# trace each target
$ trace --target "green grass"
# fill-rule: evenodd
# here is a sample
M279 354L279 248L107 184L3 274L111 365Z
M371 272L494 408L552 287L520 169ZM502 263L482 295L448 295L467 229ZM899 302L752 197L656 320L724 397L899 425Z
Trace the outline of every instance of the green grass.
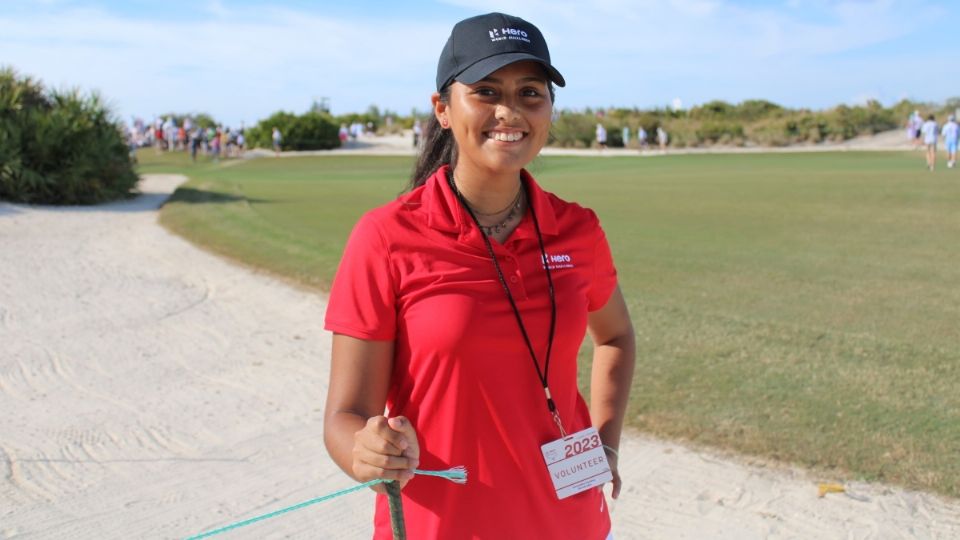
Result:
M628 418L629 424L646 432L812 467L828 475L884 481L960 497L960 245L960 171L927 172L917 154L851 153L684 156L651 159L556 157L539 159L530 168L548 190L596 209L607 230L638 335L638 364ZM365 210L388 201L404 188L412 158L342 157L263 159L228 167L171 161L142 153L141 172L182 171L193 179L164 208L160 220L173 230L210 249L317 289L328 286L350 227ZM589 345L580 356L589 365Z

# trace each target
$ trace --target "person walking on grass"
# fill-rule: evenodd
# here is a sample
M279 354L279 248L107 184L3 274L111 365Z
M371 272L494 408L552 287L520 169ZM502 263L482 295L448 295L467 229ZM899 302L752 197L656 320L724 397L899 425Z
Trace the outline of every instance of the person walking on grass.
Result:
M457 22L440 56L430 116L408 191L394 201L365 214L352 231L331 288L324 326L333 334L331 373L324 417L324 443L335 462L358 482L382 479L399 481L408 537L419 539L478 538L571 538L595 540L611 539L609 509L600 483L611 481L614 499L622 491L616 458L634 366L634 333L605 235L594 212L546 192L527 170L550 136L555 86L566 82L554 65L540 30L526 20L495 12ZM577 389L578 352L586 330L594 343L589 407ZM469 480L463 485L416 475L414 469L444 469L464 465ZM387 498L377 495L374 539L392 538ZM582 471L593 480L559 492L553 478L572 474ZM564 434L570 434L578 450L564 453Z
M637 138L639 145L641 151L646 149L648 145L647 141L648 135L646 131L643 126L639 126L637 133Z
M662 126L658 126L656 130L656 134L657 140L660 150L665 152L666 150L668 139L668 134Z
M958 130L960 130L956 121L956 117L954 115L950 115L947 122L942 129L942 133L947 154L948 163L947 164L948 168L953 168L956 164L958 141Z
M921 134L926 150L926 162L930 171L934 171L936 158L936 145L939 133L939 130L933 114L930 114L925 122L921 125Z
M918 110L915 110L910 116L907 123L907 133L908 139L912 142L915 149L919 149L922 142L921 130L924 122Z
M275 152L275 156L279 156L281 148L282 135L278 127L274 126L272 130L271 136L273 148Z
M595 133L598 146L601 150L605 149L607 145L607 132L605 128L602 123L597 123Z

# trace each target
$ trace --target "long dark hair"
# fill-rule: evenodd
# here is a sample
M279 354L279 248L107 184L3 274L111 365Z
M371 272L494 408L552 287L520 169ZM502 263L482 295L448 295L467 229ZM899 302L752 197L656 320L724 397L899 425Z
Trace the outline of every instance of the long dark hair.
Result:
M444 129L440 124L435 115L431 115L423 132L420 150L411 175L408 190L412 190L424 184L429 177L440 167L449 164L455 168L458 154L456 142L450 129ZM449 85L440 90L440 101L445 104L449 104L450 88ZM555 88L551 81L547 84L552 106L555 102Z
M424 184L429 176L440 167L447 164L456 165L457 155L457 147L451 130L443 128L435 115L431 114L424 129L419 153L412 172L408 189L412 190ZM440 91L440 101L445 104L449 104L450 89L449 84Z

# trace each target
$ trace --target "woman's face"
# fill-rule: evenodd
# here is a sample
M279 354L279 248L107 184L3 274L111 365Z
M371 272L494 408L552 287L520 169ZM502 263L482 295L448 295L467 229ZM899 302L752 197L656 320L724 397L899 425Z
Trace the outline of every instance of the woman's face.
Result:
M458 82L451 83L448 103L444 103L434 96L435 113L442 126L446 124L451 130L458 147L458 166L490 174L516 173L535 158L547 141L551 124L552 106L547 76L540 64L532 61L522 61L503 67L477 83L468 85Z

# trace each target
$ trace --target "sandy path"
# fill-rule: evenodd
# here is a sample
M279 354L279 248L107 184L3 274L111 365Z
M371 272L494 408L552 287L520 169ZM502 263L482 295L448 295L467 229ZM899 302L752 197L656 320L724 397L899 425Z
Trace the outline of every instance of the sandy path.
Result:
M325 300L203 252L156 225L157 207L183 178L155 175L144 180L145 195L133 201L83 209L51 209L0 204L0 538L178 538L299 502L352 485L325 455L321 439L321 408L327 382L330 337L321 329ZM856 499L843 495L816 496L816 481L799 471L758 467L638 436L625 440L622 450L626 491L613 505L616 538L960 538L960 502L873 485L852 484ZM372 495L363 491L226 534L223 538L369 538Z

